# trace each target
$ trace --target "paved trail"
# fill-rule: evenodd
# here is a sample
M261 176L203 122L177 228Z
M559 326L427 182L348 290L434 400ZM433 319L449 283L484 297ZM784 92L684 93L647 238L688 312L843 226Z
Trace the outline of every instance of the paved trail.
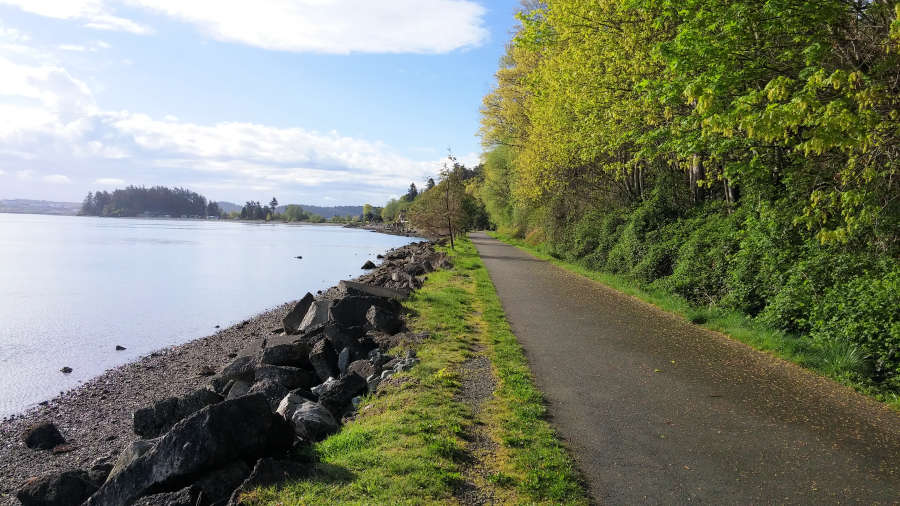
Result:
M568 272L482 234L471 235L491 275L514 332L524 348L538 384L547 397L552 421L571 449L596 501L603 504L767 504L900 503L900 415L847 389L794 366L686 322L590 280Z

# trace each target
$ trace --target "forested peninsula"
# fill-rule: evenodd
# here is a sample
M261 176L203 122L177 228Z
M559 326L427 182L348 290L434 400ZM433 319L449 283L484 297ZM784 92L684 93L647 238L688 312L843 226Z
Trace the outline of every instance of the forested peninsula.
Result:
M835 0L772 2L693 0L683 1L617 0L595 1L557 0L533 5L519 13L520 26L501 61L494 90L483 99L481 134L485 150L478 183L466 187L482 202L500 235L591 271L605 273L640 289L690 303L698 324L712 318L738 318L765 334L771 349L895 404L900 392L900 48L900 8L895 2Z

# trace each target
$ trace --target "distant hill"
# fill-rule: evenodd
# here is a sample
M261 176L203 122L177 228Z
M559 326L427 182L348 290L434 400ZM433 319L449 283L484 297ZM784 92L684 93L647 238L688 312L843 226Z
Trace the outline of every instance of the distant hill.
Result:
M363 206L331 206L327 207L310 205L299 204L306 212L316 214L328 219L337 216L348 216L346 215L358 216L362 214ZM240 212L243 206L229 202L216 202L222 210L227 213L235 211ZM278 213L283 213L287 206L282 205L277 207Z
M81 207L81 203L63 202L57 202L40 200L18 199L11 199L7 200L0 200L0 213L37 214L64 215L76 215Z

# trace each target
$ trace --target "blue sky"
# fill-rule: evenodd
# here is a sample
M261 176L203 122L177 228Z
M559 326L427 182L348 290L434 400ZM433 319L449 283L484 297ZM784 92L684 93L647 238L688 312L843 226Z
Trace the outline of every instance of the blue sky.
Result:
M465 163L478 162L478 110L482 96L491 89L497 64L514 24L518 0L391 0L261 0L234 2L215 0L0 0L0 197L80 201L88 191L129 185L184 185L218 201L270 200L322 205L379 203L404 192L411 180L419 184L438 171L448 146Z

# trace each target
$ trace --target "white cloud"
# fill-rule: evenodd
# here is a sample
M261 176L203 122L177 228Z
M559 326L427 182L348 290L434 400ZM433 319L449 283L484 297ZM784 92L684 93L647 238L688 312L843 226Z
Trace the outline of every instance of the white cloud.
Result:
M120 186L125 184L125 181L123 179L115 178L99 178L94 181L95 184L107 186Z
M384 143L300 128L286 128L246 122L224 122L212 124L197 124L169 116L159 119L143 114L124 111L107 111L98 107L89 88L65 69L54 65L25 65L0 58L0 118L0 162L15 163L27 160L30 167L56 172L65 166L65 173L45 177L46 182L58 183L95 179L101 170L128 171L128 181L179 184L195 180L199 189L220 183L240 194L252 189L301 189L321 193L321 188L340 186L354 189L356 195L387 196L415 181L419 184L439 170L441 161L420 161L401 156ZM96 184L122 185L120 178L101 177ZM21 180L31 180L36 176L32 170L17 173ZM79 166L84 168L78 178L74 177Z
M471 0L394 0L387 2L367 0L257 0L253 2L223 2L219 0L127 0L132 3L196 25L217 40L240 43L271 50L329 53L442 53L461 48L478 46L488 38L488 32L483 23L485 8Z
M62 44L58 46L58 49L65 51L79 52L83 52L88 51L88 48L82 45L68 44Z
M112 14L102 0L0 0L0 4L15 6L26 12L46 17L69 20L69 19L78 20L85 23L84 26L96 29L122 31L138 34L152 33L151 29L128 19L118 17Z
M23 169L25 170L20 170L16 172L16 176L18 180L24 181L28 181L32 179L34 174L34 171L30 169Z
M5 175L5 171L1 169L0 170L0 176Z
M238 43L271 50L341 54L356 52L365 53L444 53L458 49L479 46L487 40L489 33L484 24L485 8L472 0L393 0L386 2L367 0L256 0L252 2L207 0L0 0L0 4L13 5L27 12L52 18L79 20L88 28L146 34L153 32L150 28L132 20L114 15L110 5L119 4L141 8L192 24L216 40Z
M54 184L70 184L72 181L68 176L60 174L54 174L50 175L42 176L42 181L47 183Z

